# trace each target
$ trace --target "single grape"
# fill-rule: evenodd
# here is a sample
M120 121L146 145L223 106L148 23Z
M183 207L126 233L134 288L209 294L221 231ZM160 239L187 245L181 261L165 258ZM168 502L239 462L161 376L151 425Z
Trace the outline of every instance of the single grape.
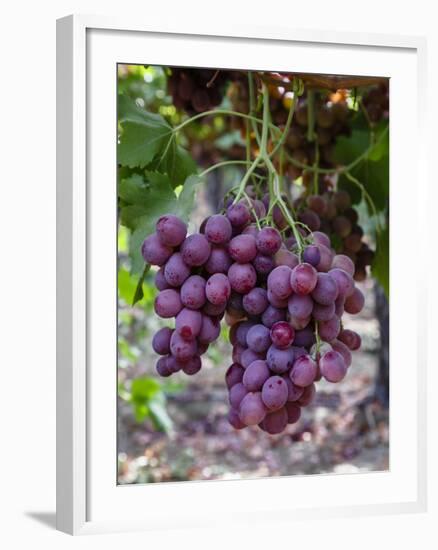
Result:
M308 318L311 314L314 306L314 303L312 299L309 295L305 295L294 294L289 298L287 306L290 315L295 318L304 319Z
M332 228L335 234L342 238L342 239L346 237L351 233L352 225L350 221L347 217L343 216L336 216L332 222Z
M230 242L228 248L228 252L232 259L237 262L243 264L250 262L255 259L257 252L256 243L256 239L251 235L245 234L241 234L234 237Z
M346 345L350 350L354 351L359 349L361 345L361 336L354 331L348 329L344 329L338 334L338 339Z
M351 366L352 360L352 356L351 352L347 346L342 342L339 340L335 339L335 340L331 342L332 349L337 352L341 354L343 358L347 368Z
M295 335L295 330L288 322L282 321L281 322L277 322L271 327L270 334L271 339L273 344L276 348L283 349L288 348L292 343L294 339Z
M281 265L287 266L292 269L296 267L299 263L298 256L285 248L281 248L275 255L274 260L275 258L275 266L283 266Z
M279 374L285 373L287 371L292 367L294 360L294 354L291 348L284 349L280 349L271 344L268 350L266 357L267 363L272 372Z
M272 435L278 434L284 431L288 423L288 416L286 408L283 407L279 409L274 411L267 414L264 419L260 424L260 428L264 431Z
M211 343L216 340L219 336L220 332L220 322L215 318L211 317L207 315L202 315L202 320L201 329L198 336L198 341L204 344Z
M246 395L241 401L239 411L241 420L246 426L255 425L259 424L264 418L266 414L266 408L262 400L260 392L251 392Z
M170 344L170 349L173 356L178 360L183 362L187 361L195 355L197 351L197 344L195 340L187 340L182 337L177 331L174 331L171 337Z
M170 341L173 330L167 327L163 327L155 334L152 340L152 347L155 352L160 355L168 355L170 352Z
M259 232L256 238L256 244L257 248L260 253L272 256L280 249L282 242L281 236L277 229L270 227L263 227Z
M321 272L328 272L331 267L334 256L334 252L329 248L319 243L317 246L319 250L321 258L320 261L316 267L317 270Z
M265 310L262 315L262 322L266 327L271 328L273 324L280 321L284 321L286 318L286 313L284 309L280 309L275 307L269 304Z
M242 384L244 383L239 382L231 387L229 394L229 401L232 408L238 409L240 404L244 397L248 394L248 389Z
M262 314L268 306L269 304L266 290L259 287L255 287L247 294L243 298L242 304L245 311L250 315L256 316Z
M238 323L237 324L236 335L236 339L239 344L245 347L247 346L246 340L249 329L254 326L254 322L250 321L243 321Z
M143 243L141 251L143 257L146 262L152 265L156 265L161 266L167 262L167 261L173 253L173 249L163 244L155 233L146 238Z
M296 402L300 407L304 407L309 405L313 400L315 396L316 390L315 384L312 384L306 387L305 387L302 395Z
M155 299L154 306L155 311L157 315L163 318L168 318L175 317L181 310L183 306L180 296L179 292L173 289L166 289L159 292Z
M340 382L344 378L347 371L347 367L345 363L344 359L341 354L336 351L332 350L327 352L321 356L319 363L322 375L327 381L335 383Z
M202 323L202 314L197 310L192 310L187 308L183 308L176 317L175 322L175 329L184 339L189 340L193 340L197 337L200 332Z
M352 314L357 314L361 312L364 307L365 299L363 294L359 288L355 287L351 295L346 298L345 305L345 312Z
M292 270L287 266L282 265L277 267L269 274L267 284L269 290L277 297L281 299L288 298L292 292L291 284L290 282Z
M334 202L336 206L337 209L341 212L342 212L348 209L351 205L351 200L350 196L348 192L344 190L338 190L334 195Z
M296 403L288 401L285 406L285 407L287 414L288 420L288 424L292 424L297 422L300 419L301 415L301 407Z
M226 303L217 305L211 303L211 302L207 301L205 305L203 306L202 311L205 315L208 315L214 317L218 317L222 318L226 308Z
M189 277L190 273L190 269L184 262L181 254L177 252L172 255L166 263L164 269L164 275L167 282L170 286L174 287L178 287L182 285L185 280Z
M253 210L254 208L255 216L251 211L251 220L260 219L264 218L266 215L267 210L263 202L257 199L256 200L252 200Z
M181 252L184 262L189 266L201 266L208 260L211 250L211 245L205 236L201 234L194 234L187 237L183 242L181 246Z
M240 420L240 416L238 410L234 409L230 409L229 413L228 414L228 421L233 428L239 430L244 428L245 424Z
M290 283L293 291L299 295L307 295L311 293L314 289L317 283L318 278L316 269L311 265L307 263L302 263L297 266L292 270Z
M171 247L176 247L180 245L186 237L187 231L187 226L181 219L176 216L171 214L167 214L159 218L156 224L156 231L159 238L163 245Z
M313 211L308 208L300 213L298 217L299 221L309 228L311 232L312 231L317 231L320 227L321 224L319 216Z
M164 290L170 288L170 286L166 280L165 276L164 275L164 267L160 267L160 269L156 272L155 277L155 285L158 290Z
M290 378L293 384L302 387L308 386L314 382L317 372L317 365L310 355L305 355L296 359L290 374Z
M287 401L288 397L288 390L286 382L279 376L272 376L266 380L263 386L261 394L262 400L267 409L271 411L273 410L277 410L284 406Z
M327 210L327 201L324 196L316 195L311 195L307 197L307 204L311 210L313 210L317 215L322 217L324 215Z
M301 318L293 316L289 316L289 322L296 332L297 331L301 330L307 327L311 321L311 316L305 317L306 318Z
M246 338L246 342L249 348L258 354L267 350L271 344L270 332L269 329L262 324L256 324L250 328L247 334Z
M237 363L242 364L242 359L243 351L244 353L247 349L246 347L239 345L241 344L236 344L233 346L232 353L232 359L234 363Z
M252 363L257 360L264 359L264 354L258 353L252 350L247 348L242 352L241 357L240 363L245 370Z
M318 266L321 260L321 254L319 248L315 245L310 245L305 248L305 249L303 253L303 261L313 266L314 267Z
M227 216L231 224L235 227L241 227L249 223L251 218L249 209L245 204L241 203L237 203L232 205L227 208Z
M184 306L193 309L199 309L205 304L206 300L206 296L205 292L206 282L204 278L198 275L192 275L184 282L181 288L181 301Z
M288 298L280 298L272 292L272 290L268 288L267 295L268 300L271 305L277 308L282 309L287 307L288 302Z
M242 382L244 371L243 367L237 363L233 363L227 370L225 375L225 379L228 390L237 383Z
M283 213L278 205L275 205L272 212L273 218L273 220L275 224L279 230L285 229L288 225L288 223Z
M314 240L315 245L322 245L330 249L331 245L329 237L324 233L319 231L314 231L312 234L313 242Z
M220 305L225 304L230 296L231 292L231 287L227 276L221 273L216 273L207 280L205 292L207 297L208 301L215 305Z
M270 256L265 255L258 253L253 261L253 265L257 273L261 275L267 275L274 269L275 265L274 259Z
M338 297L335 302L335 315L340 318L341 318L344 313L345 309L345 298L341 297Z
M341 269L345 271L353 278L355 271L355 267L353 261L347 256L343 254L334 255L331 266L333 268L337 268Z
M231 224L229 220L226 216L220 214L216 214L209 217L205 227L205 235L210 242L214 244L222 244L226 243L230 240L232 233L232 228Z
M202 343L198 341L198 355L201 356L206 353L209 347L209 344L207 343Z
M249 234L255 237L256 238L259 231L259 230L256 224L255 223L251 223L253 224L248 225L242 230L242 234Z
M185 374L189 375L193 375L197 373L201 370L202 364L200 357L196 355L183 364L182 369Z
M227 273L229 268L233 262L232 261L228 253L224 248L218 247L212 247L210 255L205 265L205 269L209 274L222 273Z
M243 384L248 391L260 391L264 383L270 376L270 372L268 367L266 361L260 360L256 360L249 365L244 372L243 379Z
M338 335L340 331L340 319L335 316L327 321L320 321L318 324L318 330L320 338L326 342L330 342L335 339Z
M167 377L171 375L172 371L169 367L168 357L160 357L157 362L156 365L156 369L158 374L162 377Z
M313 318L317 321L327 321L331 319L335 314L336 307L334 302L326 306L318 304L319 303L315 302L313 308L312 314Z
M297 330L295 333L295 337L294 342L295 346L308 348L315 343L315 336L312 328L309 324L308 326L301 330Z
M337 283L338 291L339 291L338 296L342 298L346 298L351 295L354 289L354 283L353 279L351 275L345 271L339 268L332 268L328 273L335 281Z
M297 401L301 396L303 394L304 388L296 385L292 383L290 379L289 372L287 372L281 375L287 386L288 390L288 401ZM307 354L307 351L304 352Z
M253 266L249 263L245 264L238 263L236 262L230 266L228 272L228 276L232 289L241 294L245 294L255 287L257 280L256 272Z
M317 273L317 283L311 295L313 299L317 302L322 305L328 305L334 302L338 296L338 287L336 282L329 274L325 273Z

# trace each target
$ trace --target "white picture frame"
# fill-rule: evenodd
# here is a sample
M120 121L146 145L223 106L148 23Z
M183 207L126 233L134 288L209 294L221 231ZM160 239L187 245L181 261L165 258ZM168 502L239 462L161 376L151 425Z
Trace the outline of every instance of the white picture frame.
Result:
M154 28L137 21L88 16L70 16L57 22L57 367L57 529L73 534L145 529L169 526L208 526L223 520L233 521L285 519L293 514L294 519L426 511L426 347L424 326L421 331L417 313L426 303L425 275L412 257L410 277L418 281L409 303L404 302L404 313L410 317L411 346L402 353L396 344L410 337L402 325L397 297L405 292L408 279L398 268L404 264L400 240L409 245L413 237L425 231L425 222L420 213L428 194L422 144L425 116L425 39L416 37L237 27L226 31L207 27L182 29L176 24ZM204 66L390 76L395 84L391 89L391 181L396 179L400 185L391 187L391 230L395 228L397 239L391 238L391 362L397 362L397 371L391 370L391 468L389 472L332 476L296 476L264 480L163 484L147 486L116 487L116 456L111 438L115 441L116 397L115 370L116 366L115 279L109 275L103 284L101 276L114 260L115 172L116 62ZM284 487L293 485L300 504L291 506L282 498ZM414 197L404 194L404 182L415 179L419 193ZM287 59L292 48L302 56L302 66L289 66ZM410 235L403 222L403 212L410 203ZM402 122L410 134L410 155L402 133ZM407 98L416 108L403 113L402 104ZM265 494L264 505L256 506L258 492ZM400 431L403 424L411 433L408 442ZM180 505L190 499L190 510L183 514ZM408 80L411 84L406 97L399 95ZM246 61L243 67L242 53L237 53L236 44L245 51ZM403 406L410 394L411 411ZM412 255L421 254L421 242ZM276 63L269 62L275 51ZM331 56L319 55L326 49ZM160 512L171 501L175 504ZM101 98L96 108L95 96Z

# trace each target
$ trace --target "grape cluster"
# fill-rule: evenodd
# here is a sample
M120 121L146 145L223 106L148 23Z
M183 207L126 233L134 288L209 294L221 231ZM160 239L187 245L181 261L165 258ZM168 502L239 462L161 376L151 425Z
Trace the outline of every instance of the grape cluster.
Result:
M233 362L225 376L230 402L229 423L237 429L254 425L271 434L280 433L287 425L299 419L302 407L311 403L315 393L315 383L323 377L330 382L338 382L343 379L351 362L351 351L360 348L360 335L343 328L341 320L344 311L351 314L360 312L364 304L364 296L353 282L354 264L348 256L335 253L326 234L315 231L303 238L304 248L299 256L290 250L277 227L253 222L266 218L266 208L263 201L250 198L249 202L236 202L228 205L225 214L212 215L202 223L199 233L187 236L187 226L174 215L166 215L158 220L155 233L144 241L142 251L145 262L160 266L156 276L156 285L159 290L155 303L155 312L162 318L175 317L175 329L163 328L153 338L153 349L161 356L157 364L157 372L164 377L181 370L187 374L194 374L201 369L201 356L220 333L220 322L223 317L230 326Z
M169 92L172 96L174 105L178 108L184 110L190 114L203 112L214 108L220 104L224 96L225 92L226 84L232 75L232 71L223 71L208 69L178 68L172 68L172 72L168 80L168 86Z
M363 103L370 121L373 123L377 123L383 119L387 119L389 115L389 86L386 82L370 88L363 96Z

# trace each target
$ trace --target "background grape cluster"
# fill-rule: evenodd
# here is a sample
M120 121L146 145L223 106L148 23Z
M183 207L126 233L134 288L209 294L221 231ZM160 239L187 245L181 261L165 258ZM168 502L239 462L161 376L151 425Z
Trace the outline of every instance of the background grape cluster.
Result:
M153 350L161 356L156 365L158 374L166 377L178 371L193 375L201 369L201 356L220 333L220 322L224 317L230 328L233 363L226 372L225 379L229 392L229 422L237 430L254 424L270 434L281 433L288 424L299 420L302 407L311 403L315 393L315 383L323 377L330 382L336 383L343 379L352 362L351 351L360 348L360 336L342 326L343 313L357 314L364 306L364 297L354 283L355 265L348 256L334 253L328 235L306 225L295 238L279 231L284 226L281 211L277 211L277 225L261 225L260 221L266 218L266 201L255 199L243 201L228 201L225 213L212 215L201 224L200 232L187 236L187 225L172 214L161 216L156 225L156 232L144 240L142 251L145 262L159 266L155 281L159 292L155 301L155 311L162 318L175 318L174 328L163 327L153 337Z

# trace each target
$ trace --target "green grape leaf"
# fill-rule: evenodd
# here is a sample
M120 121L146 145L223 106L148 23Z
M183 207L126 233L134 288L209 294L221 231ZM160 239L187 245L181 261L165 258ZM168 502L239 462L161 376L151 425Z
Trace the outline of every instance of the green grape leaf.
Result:
M150 269L151 268L150 264L145 264L145 266L143 272L140 277L138 281L132 301L132 306L134 306L137 302L142 300L144 296L143 284L146 275Z
M376 255L372 265L372 274L378 281L382 287L388 299L389 299L390 286L389 271L389 227L387 223L382 232L377 237Z
M168 433L172 432L173 424L172 420L168 414L166 408L166 399L164 393L160 391L150 400L148 404L150 413L150 416L155 428L161 431Z
M153 170L167 174L174 188L175 188L184 183L188 176L196 173L197 169L196 164L188 152L176 143L175 139L172 139L168 148L163 152L161 156L157 157L149 167Z
M156 155L165 151L173 137L172 128L160 115L149 112L137 106L135 102L125 95L119 93L118 100L118 111L119 121L122 131L119 139L118 150L118 161L120 165L132 168L138 167L143 168L150 164Z

